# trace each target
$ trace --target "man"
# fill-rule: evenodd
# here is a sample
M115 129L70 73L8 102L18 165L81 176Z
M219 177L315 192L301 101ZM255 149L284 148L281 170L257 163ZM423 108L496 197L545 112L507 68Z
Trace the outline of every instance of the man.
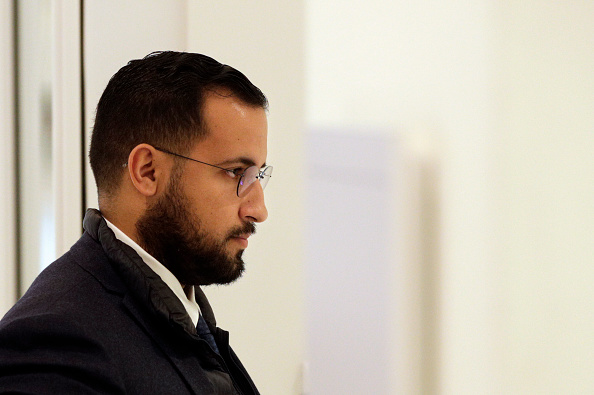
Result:
M98 190L100 211L88 209L83 222L84 234L71 250L47 268L0 323L0 393L11 392L38 394L250 394L259 392L228 343L228 333L217 327L212 311L199 285L232 283L244 270L242 255L257 224L268 218L262 193L273 169L267 165L267 98L243 74L204 55L163 51L129 63L112 77L98 104L89 155Z

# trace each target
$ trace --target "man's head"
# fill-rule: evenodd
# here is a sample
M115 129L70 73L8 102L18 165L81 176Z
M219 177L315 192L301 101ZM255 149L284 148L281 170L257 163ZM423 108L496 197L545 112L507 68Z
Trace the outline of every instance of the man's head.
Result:
M103 214L173 272L183 284L229 283L243 272L242 252L247 246L247 237L255 231L254 223L264 221L267 216L261 184L256 182L238 196L238 181L248 166L264 167L267 153L266 97L243 74L206 56L186 53L164 52L150 55L143 59L132 61L112 77L98 105L90 152L91 165L97 182L100 205Z
M205 99L209 93L225 91L247 104L266 109L268 104L265 95L239 71L202 54L172 52L154 52L142 59L132 60L112 77L98 103L90 149L90 162L95 178L100 198L118 190L123 172L122 165L127 163L129 153L139 144L144 143L169 148L175 152L185 154L191 146L208 133L203 117L203 108Z

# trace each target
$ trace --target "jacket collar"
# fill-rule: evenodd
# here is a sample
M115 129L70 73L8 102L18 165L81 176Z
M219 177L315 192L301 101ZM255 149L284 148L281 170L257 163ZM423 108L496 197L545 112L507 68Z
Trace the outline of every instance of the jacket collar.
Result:
M173 292L149 266L145 264L141 257L129 246L116 238L114 234L99 211L95 209L88 209L83 220L83 227L92 238L99 242L115 269L129 288L132 296L143 304L151 307L156 314L175 324L180 326L191 335L196 335L196 328L181 302ZM216 320L209 302L201 289L195 286L196 298L203 316L211 328L216 327Z

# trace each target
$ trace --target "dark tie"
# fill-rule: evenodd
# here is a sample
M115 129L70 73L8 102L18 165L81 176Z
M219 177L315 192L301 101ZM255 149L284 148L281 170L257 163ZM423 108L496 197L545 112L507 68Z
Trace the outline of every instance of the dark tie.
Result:
M197 325L197 332L200 337L207 342L216 353L219 354L219 351L215 341L214 337L210 331L206 322L200 313Z

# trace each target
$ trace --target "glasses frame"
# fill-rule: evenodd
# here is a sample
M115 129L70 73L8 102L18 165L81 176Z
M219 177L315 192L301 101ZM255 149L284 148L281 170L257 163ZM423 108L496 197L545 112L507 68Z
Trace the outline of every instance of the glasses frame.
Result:
M241 197L239 191L242 185L242 181L244 177L248 170L253 167L257 169L258 171L255 176L255 180L260 182L266 177L271 178L271 174L265 174L266 171L270 170L272 173L273 167L269 165L264 167L264 169L258 169L257 166L248 166L239 176L237 185L236 192L237 197ZM159 147L153 146L155 149L164 153L178 157L206 165L223 170L227 172L234 172L235 169L225 168L205 162L192 158L181 155ZM263 190L268 182L267 181L263 184L261 183ZM253 183L253 182L245 188L245 192Z

